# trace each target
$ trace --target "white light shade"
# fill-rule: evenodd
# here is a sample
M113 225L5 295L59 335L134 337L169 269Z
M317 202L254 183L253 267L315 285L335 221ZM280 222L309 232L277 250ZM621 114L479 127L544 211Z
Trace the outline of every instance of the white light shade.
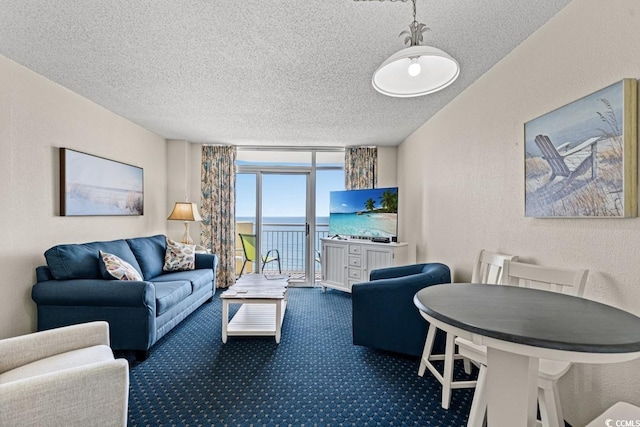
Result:
M397 52L390 57L377 69L372 78L373 87L379 92L386 95L396 97L414 97L433 93L443 89L453 83L458 77L460 70L459 65L456 60L443 51L434 47L417 45L408 47ZM418 75L411 76L408 71L412 58L416 58L421 70Z
M203 221L198 211L196 203L184 202L176 202L173 210L167 219L170 220L193 221Z

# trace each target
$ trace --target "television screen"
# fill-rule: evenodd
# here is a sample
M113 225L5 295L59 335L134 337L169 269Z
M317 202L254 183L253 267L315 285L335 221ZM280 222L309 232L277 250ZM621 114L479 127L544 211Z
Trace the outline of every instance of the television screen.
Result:
M393 238L397 236L397 221L398 187L339 191L330 192L329 236L343 236L372 238L375 237L384 237Z

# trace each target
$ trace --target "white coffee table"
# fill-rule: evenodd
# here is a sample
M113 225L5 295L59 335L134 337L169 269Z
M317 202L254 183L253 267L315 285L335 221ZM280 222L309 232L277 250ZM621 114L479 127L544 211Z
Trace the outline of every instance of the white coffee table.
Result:
M225 344L228 336L274 336L276 343L280 343L281 333L281 327L286 309L288 276L279 276L275 278L267 278L260 274L244 275L231 287L221 294L222 304L222 340ZM229 304L238 304L242 305L231 320L229 320Z

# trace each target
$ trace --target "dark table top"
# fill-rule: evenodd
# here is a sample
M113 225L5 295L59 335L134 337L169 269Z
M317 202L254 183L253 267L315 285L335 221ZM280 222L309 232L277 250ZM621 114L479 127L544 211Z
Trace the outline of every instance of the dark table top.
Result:
M552 292L509 286L470 284L446 284L431 286L421 290L413 298L417 308L433 318L466 331L491 338L529 346L585 353L634 353L640 351L640 317L608 305L585 299Z

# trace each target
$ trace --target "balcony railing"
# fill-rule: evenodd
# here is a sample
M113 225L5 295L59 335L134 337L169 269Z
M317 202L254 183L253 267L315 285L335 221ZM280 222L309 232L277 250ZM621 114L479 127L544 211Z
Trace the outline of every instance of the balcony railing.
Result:
M263 223L262 240L262 254L266 254L270 249L277 249L280 255L282 272L286 274L297 276L304 275L305 271L305 260L306 256L305 245L305 224L295 223ZM314 257L317 261L314 264L314 272L318 275L320 272L321 266L319 262L320 244L320 239L328 236L328 224L316 224L315 239ZM269 272L278 272L278 267L276 262L272 262L265 265L264 271Z

